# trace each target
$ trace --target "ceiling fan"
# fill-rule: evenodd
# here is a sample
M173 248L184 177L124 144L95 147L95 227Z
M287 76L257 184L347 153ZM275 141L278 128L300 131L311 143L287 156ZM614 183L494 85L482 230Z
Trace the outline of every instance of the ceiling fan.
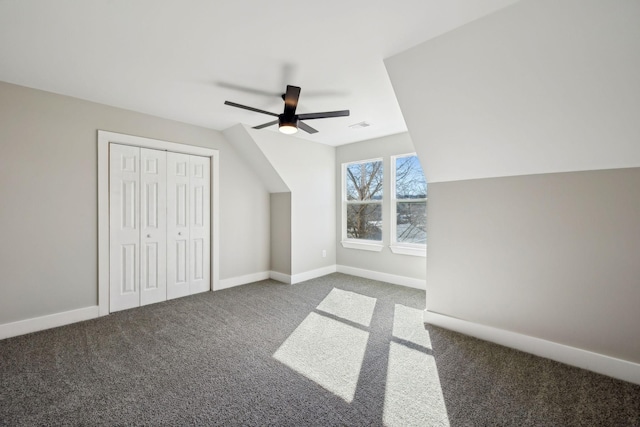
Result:
M285 104L283 114L278 114L228 101L225 101L225 105L227 105L273 116L279 119L253 127L253 129L261 129L278 123L280 132L287 134L295 134L299 128L310 134L317 133L317 130L303 122L302 120L349 116L350 112L346 110L315 113L295 114L301 90L301 88L296 86L287 85L286 93L282 95Z

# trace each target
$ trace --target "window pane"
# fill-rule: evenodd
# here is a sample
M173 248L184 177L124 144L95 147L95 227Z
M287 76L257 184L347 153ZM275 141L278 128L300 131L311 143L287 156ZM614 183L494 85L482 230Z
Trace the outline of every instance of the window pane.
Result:
M426 212L427 202L397 202L397 209L396 225L397 235L397 242L422 244L426 244Z
M399 199L407 198L412 199L427 197L427 185L422 168L416 155L396 158L396 197Z
M349 164L346 169L346 182L347 200L382 200L383 174L383 170L382 161L377 161L373 162Z
M382 240L381 234L382 224L382 205L377 203L361 204L356 203L347 205L347 238L371 240Z

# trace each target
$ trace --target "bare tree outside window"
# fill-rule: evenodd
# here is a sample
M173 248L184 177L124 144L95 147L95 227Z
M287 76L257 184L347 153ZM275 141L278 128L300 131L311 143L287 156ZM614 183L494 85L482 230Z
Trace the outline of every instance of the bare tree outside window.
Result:
M346 230L347 238L382 241L382 206L383 184L383 162L375 161L347 164L345 168L346 192Z
M422 168L416 155L395 157L395 185L396 227L396 241L399 243L426 244L427 196L427 185Z

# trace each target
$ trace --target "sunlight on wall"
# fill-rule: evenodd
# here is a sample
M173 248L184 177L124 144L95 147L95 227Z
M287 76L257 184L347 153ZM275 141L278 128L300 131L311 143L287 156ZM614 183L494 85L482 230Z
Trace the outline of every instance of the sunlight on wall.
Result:
M369 327L377 299L370 297L355 293L334 288L317 307L317 309L364 326Z
M383 419L385 425L392 426L422 425L427 426L449 426L449 423L436 365L435 360L431 353L431 344L428 332L424 328L422 321L422 311L396 304L394 315L393 337L406 341L411 345L400 342L390 342Z
M274 354L274 358L348 402L353 400L368 339L369 333L354 327L312 312L305 319L287 339Z

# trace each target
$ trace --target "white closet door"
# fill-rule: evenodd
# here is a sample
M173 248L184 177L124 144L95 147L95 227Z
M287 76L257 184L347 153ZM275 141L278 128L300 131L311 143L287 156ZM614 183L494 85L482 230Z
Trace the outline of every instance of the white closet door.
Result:
M210 158L190 155L190 246L189 273L191 294L208 291L210 287Z
M166 300L166 212L167 208L166 197L166 152L152 149L140 148L140 155L140 262L140 306Z
M188 295L190 294L189 260L189 193L189 155L167 152L167 202L168 206L167 215L167 300Z
M139 278L139 242L140 238L139 217L139 185L140 181L139 166L140 148L111 144L110 149L110 312L117 311L138 306L140 301Z

